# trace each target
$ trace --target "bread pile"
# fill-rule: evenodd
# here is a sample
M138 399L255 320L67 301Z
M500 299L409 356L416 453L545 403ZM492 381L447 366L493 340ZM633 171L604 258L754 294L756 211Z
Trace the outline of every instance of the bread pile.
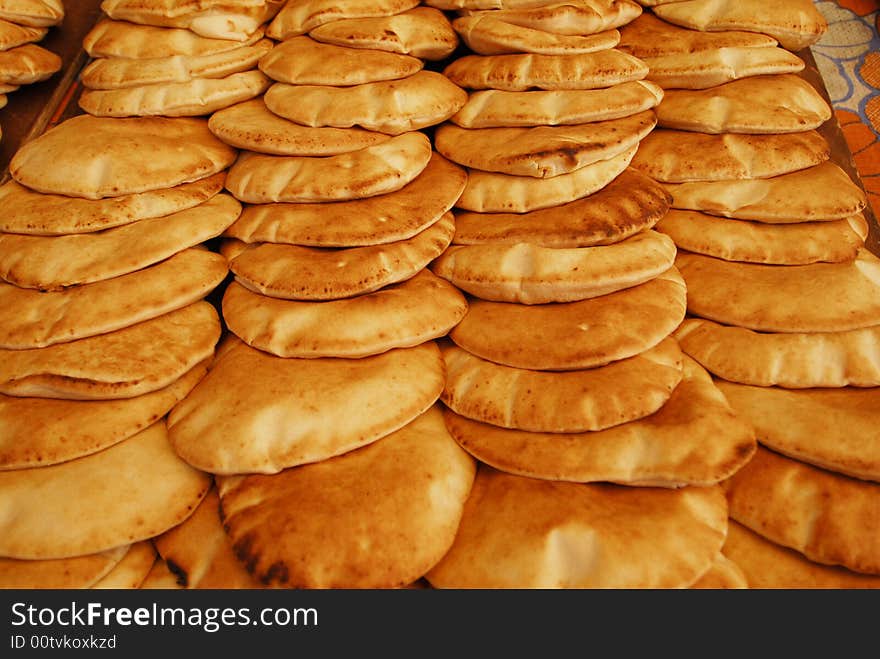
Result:
M877 346L880 323L880 260L864 248L868 227L862 215L865 195L829 157L830 146L816 130L832 115L826 101L795 73L767 65L797 59L783 50L803 48L820 37L825 22L809 2L785 2L770 10L762 3L713 3L691 0L659 5L623 30L622 44L635 55L664 63L648 75L667 90L657 110L660 127L645 139L632 165L660 182L672 196L672 209L656 228L674 239L680 251L675 261L687 284L689 317L675 333L684 351L709 371L733 408L755 428L761 446L748 464L724 482L732 522L724 553L741 567L752 587L878 587L880 564L880 449L876 429L880 411L880 375Z

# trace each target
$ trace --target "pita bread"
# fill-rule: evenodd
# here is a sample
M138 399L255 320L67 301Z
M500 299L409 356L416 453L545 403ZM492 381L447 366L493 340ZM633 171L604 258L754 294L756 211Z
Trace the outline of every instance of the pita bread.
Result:
M673 268L643 284L603 296L572 303L531 305L491 302L478 299L470 299L467 316L450 331L450 338L469 353L494 362L518 368L537 370L570 370L591 368L636 355L652 347L674 331L685 316L685 283Z
M326 302L301 302L275 299L253 293L234 281L227 287L223 300L223 317L230 330L251 346L282 357L338 357L359 358L381 353L394 348L410 347L444 336L462 319L467 309L466 299L454 286L424 270L404 282L366 295Z
M195 78L187 82L163 83L111 90L84 90L81 94L78 103L83 110L98 117L150 117L154 116L173 117L194 117L208 114L260 95L269 87L271 81L259 70L250 70L215 79L205 78Z
M686 319L675 334L683 350L715 375L734 382L759 386L780 386L795 389L844 386L873 387L880 386L880 326L846 332L810 333L759 333L743 328L726 326L700 319Z
M605 89L508 92L495 90L476 91L470 94L466 104L450 118L451 122L466 128L482 128L510 126L571 125L626 117L655 107L663 97L663 90L653 83L643 80L621 83Z
M239 216L241 205L229 195L220 194L199 205L168 216L144 220L99 232L61 236L33 236L13 234L0 234L0 278L17 286L45 290L58 290L64 287L100 281L128 274L155 264L188 248L221 234Z
M160 555L186 588L193 589L260 589L260 583L250 575L244 565L237 559L232 550L232 543L224 530L220 516L220 501L216 487L211 489L195 510L183 523L154 538L154 544Z
M658 5L653 12L662 19L681 26L703 31L742 30L766 34L778 40L781 46L794 52L807 47L818 41L828 28L827 22L811 0L785 0L769 6L761 0L686 0L686 1Z
M48 27L60 24L63 20L65 13L63 0L1 0L0 5L0 18L20 25L34 27Z
M0 84L27 85L45 80L61 68L61 58L54 53L40 46L31 43L0 52Z
M532 89L553 90L575 90L605 88L619 84L644 79L648 73L647 66L640 60L615 49L609 49L597 52L567 55L517 54L483 56L479 55L467 55L454 61L445 68L443 74L460 87L477 90L484 89L493 89L505 91L524 91Z
M288 470L273 476L219 478L222 517L236 552L256 578L271 586L289 588L379 588L402 587L415 581L437 563L452 544L475 473L475 463L449 436L438 408L433 407L400 430L364 448L325 461Z
M415 57L381 51L360 49L321 43L307 36L299 36L280 43L260 62L260 70L275 81L289 84L347 86L387 80L395 80L413 75L423 68L423 62Z
M389 16L343 19L324 24L311 30L308 35L318 41L336 45L406 54L425 60L435 61L442 60L451 55L458 44L458 38L447 17L437 9L422 6L418 6L404 12Z
M95 200L34 192L12 180L0 186L0 206L7 210L0 217L0 231L4 232L33 235L60 236L98 231L128 224L142 220L170 215L204 203L222 190L226 174L222 172L189 183L185 183L169 188Z
M211 370L195 389L171 411L168 421L171 440L180 457L202 470L220 474L273 473L301 464L320 461L365 446L406 425L430 407L439 396L443 386L444 368L436 343L430 341L413 348L397 349L362 359L284 359L255 350L232 336L222 346Z
M848 218L862 211L866 205L865 192L854 183L840 166L830 160L815 166L768 179L664 184L673 197L672 207L687 210L698 210L712 214L771 223L791 223L807 221L836 220Z
M129 88L161 83L184 83L199 78L222 78L232 74L254 69L261 58L273 49L273 41L264 39L255 44L215 54L200 56L187 56L179 55L147 59L107 58L95 59L80 72L80 79L84 87L90 89L107 90Z
M857 572L880 574L880 485L839 475L793 460L760 447L751 461L723 484L733 519L773 542L794 549L813 561L829 565L840 565Z
M178 582L178 577L170 569L163 559L157 558L147 576L138 588L141 589L179 590L184 588Z
M5 95L18 90L20 88L18 85L14 85L6 83L0 83L0 93L3 93Z
M454 229L452 213L447 213L438 221L412 238L384 245L358 247L334 250L264 243L249 247L234 257L230 250L237 250L241 246L227 245L223 247L238 282L249 289L270 297L304 300L331 300L369 293L410 278L423 269L449 246Z
M798 171L827 161L830 156L830 145L817 131L793 133L754 135L731 133L713 135L688 131L658 129L653 131L640 142L639 150L633 160L632 166L657 180L670 183L767 178Z
M155 562L157 554L150 540L145 540L132 544L121 561L115 565L113 569L91 587L93 589L137 589L146 578Z
M539 305L552 302L573 302L601 296L646 282L669 270L675 259L676 248L671 238L649 230L612 245L569 249L544 248L528 243L518 243L511 245L490 243L450 247L431 265L434 273L448 280L461 289L484 300L529 305ZM543 312L523 310L519 313L534 315ZM579 326L588 322L581 318L575 323Z
M175 454L168 440L163 420L131 438L95 454L57 465L0 473L0 492L6 505L0 521L0 554L9 557L27 559L63 558L93 553L150 538L178 524L189 515L210 488L210 477L190 467Z
M800 553L769 541L734 520L729 520L728 533L722 552L736 561L747 577L751 589L880 589L880 577L856 573L841 567L824 565L808 560Z
M133 273L91 284L50 292L21 288L8 284L0 284L0 347L8 349L22 349L39 348L106 333L139 323L189 305L205 297L225 279L228 270L224 256L201 249L187 249L158 264Z
M738 565L722 554L720 554L710 568L696 583L691 586L692 589L747 589L749 586L744 573Z
M847 263L815 264L783 267L729 262L696 254L678 253L676 264L687 283L688 293L688 309L692 314L722 323L766 332L839 332L880 325L880 258L863 248L855 260Z
M93 58L122 58L138 60L178 56L199 57L218 54L254 44L263 39L264 31L261 27L244 41L203 37L188 29L152 26L103 18L87 33L82 42L83 49Z
M25 560L9 558L0 558L0 589L72 589L89 588L112 570L127 553L130 546L125 545L97 553L69 558L38 560Z
M452 207L464 188L467 176L465 170L451 163L434 151L424 170L414 179L398 191L363 199L329 203L248 205L237 221L224 234L248 243L265 242L321 247L342 247L386 244L408 239L427 229Z
M687 487L678 490L622 487L613 485L552 482L514 476L481 465L466 505L453 547L426 576L435 588L679 588L688 587L710 568L723 544L727 522L726 503L719 487Z
M582 198L599 191L611 182L626 169L637 149L636 145L606 160L601 160L568 173L545 179L528 176L517 176L469 169L467 185L455 205L461 209L484 213L507 212L527 212L560 205Z
M44 466L63 462L97 452L135 435L164 416L176 403L183 399L207 372L207 360L194 367L177 380L159 390L133 398L116 400L84 401L57 400L45 398L21 398L0 395L0 471Z
M593 52L613 48L617 45L620 36L618 30L610 29L595 34L581 35L563 35L532 28L515 25L496 18L493 12L482 12L469 16L462 16L453 21L452 26L472 52L482 55L494 55L518 53L522 52L549 55L561 55Z
M389 140L352 152L323 157L275 156L244 152L229 171L225 187L238 199L247 203L336 201L364 198L399 190L422 172L430 159L432 150L430 140L424 133L413 131L394 136Z
M442 123L460 109L467 100L467 94L441 74L433 71L423 70L402 80L378 82L339 88L327 86L293 86L276 83L266 92L264 100L268 108L278 115L305 126L346 128L357 126L370 130L396 135Z
M388 16L410 10L419 4L418 0L350 0L341 5L330 0L303 0L293 3L288 2L268 26L267 35L279 41L283 41L295 36L307 33L315 28L325 24L344 19Z
M475 11L470 6L464 15L488 15L507 23L561 35L591 35L619 27L625 25L639 16L643 10L638 4L630 0L574 0L546 3L533 1L523 2L510 2L503 0L499 4L504 5L493 11Z
M475 169L512 175L548 178L567 173L596 162L609 159L638 145L657 123L651 110L623 118L572 126L553 127L464 129L448 122L437 128L434 135L435 149L454 162Z
M48 347L28 350L0 350L0 394L83 400L129 398L161 389L177 379L213 354L214 347L220 335L220 323L213 306L206 302L198 302L183 308L133 326L106 334Z
M614 482L627 485L669 487L712 485L732 475L750 459L756 448L754 433L748 423L736 415L705 371L691 359L685 357L682 380L666 404L652 415L600 431L581 433L543 433L506 429L471 420L447 410L445 414L447 426L455 439L478 460L506 472L533 478L579 482Z
M808 82L797 74L781 74L768 76L754 76L721 84L709 89L697 90L666 90L662 102L655 108L660 127L708 133L747 133L756 134L801 132L817 128L832 117L831 108L819 92Z
M3 51L27 44L41 41L48 32L48 28L42 27L33 27L22 25L6 20L0 19L0 51Z
M122 120L81 115L64 121L21 147L11 159L10 174L17 182L36 191L92 199L125 195L172 187L207 177L228 167L235 159L236 151L212 135L204 119L143 117ZM143 153L150 153L154 156L145 160ZM182 143L187 145L186 149L179 148Z
M446 386L442 396L443 402L461 416L498 426L536 432L580 432L605 429L644 417L655 412L665 404L682 377L682 354L675 340L668 338L653 348L636 356L593 369L563 372L534 371L499 365L472 355L454 345L444 343L442 350L447 372Z
M672 209L657 225L657 230L671 237L679 249L690 251L728 261L781 265L803 265L821 262L851 262L856 258L868 234L868 224L861 214L843 220L776 225L718 217L697 212Z
M757 387L719 381L718 385L734 409L753 425L761 442L769 448L795 459L842 474L867 480L880 481L880 437L876 432L880 415L880 388L859 389L855 388L788 390L772 387Z
M571 248L613 244L654 226L667 211L671 198L658 183L633 169L627 168L620 175L599 191L569 203L526 213L486 213L456 212L454 244L472 245L485 243L512 244L523 242L550 248Z

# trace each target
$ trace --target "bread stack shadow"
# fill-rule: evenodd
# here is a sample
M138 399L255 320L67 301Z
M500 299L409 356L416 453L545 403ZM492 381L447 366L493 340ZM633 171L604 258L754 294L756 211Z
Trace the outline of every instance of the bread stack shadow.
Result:
M672 197L672 209L656 228L674 239L680 251L676 263L687 284L689 316L675 333L684 351L714 375L715 383L735 410L755 428L760 447L750 462L723 483L732 520L723 552L742 569L751 588L876 588L880 583L880 501L877 427L880 384L876 349L880 312L880 260L863 246L869 229L861 213L866 203L864 194L830 158L830 147L816 130L832 116L826 101L796 73L798 58L784 49L799 50L818 40L826 22L810 2L792 2L745 20L754 3L723 7L698 0L657 6L622 32L628 51L657 64L648 77L667 89L657 111L660 127L645 140L632 166L662 182Z

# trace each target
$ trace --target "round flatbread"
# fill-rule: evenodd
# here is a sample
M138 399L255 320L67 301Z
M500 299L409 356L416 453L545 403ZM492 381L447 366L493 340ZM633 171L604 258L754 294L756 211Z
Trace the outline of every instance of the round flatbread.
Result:
M748 589L749 585L745 575L741 568L723 554L719 554L715 561L710 568L696 583L691 586L691 589L710 589L714 590L723 589Z
M283 359L254 349L231 336L220 350L211 371L187 397L172 410L168 421L171 440L178 454L199 469L220 474L275 473L292 466L324 460L371 443L409 423L437 401L443 386L443 362L434 341L361 359Z
M28 85L45 80L61 69L62 61L58 55L40 46L31 43L6 50L0 52L0 84L21 85Z
M237 152L212 135L204 119L143 117L122 120L81 115L64 121L19 149L10 162L10 174L19 183L39 192L98 199L173 187L218 173L232 164ZM143 153L153 154L151 158L144 158ZM182 143L187 145L186 149L179 148Z
M510 475L481 465L465 507L458 533L451 549L426 576L435 588L683 588L691 585L710 568L723 544L727 525L727 507L720 487L668 489L623 487L614 485L553 482Z
M533 28L516 25L496 18L493 12L480 12L473 15L459 17L453 21L452 26L472 52L482 55L494 55L518 53L530 53L550 55L583 54L614 48L619 41L620 35L617 30L611 29L594 34L582 35L561 35Z
M669 270L675 260L676 246L670 238L654 231L646 231L612 245L569 249L544 248L523 242L511 245L489 243L448 248L431 266L434 272L469 293L485 300L533 305L554 302L572 302L601 296L646 282Z
M158 556L146 577L139 586L139 589L176 590L180 590L184 587L178 583L178 577L169 568L166 563L162 558Z
M137 589L146 578L155 562L157 554L150 540L144 540L132 544L120 562L109 572L90 588L94 589Z
M388 16L400 13L413 8L419 4L418 0L350 0L341 5L330 0L304 0L294 3L287 3L268 26L267 35L277 40L283 41L300 34L304 34L322 25L343 19Z
M653 348L636 356L593 369L563 372L532 371L499 365L474 356L451 344L443 345L443 355L448 377L441 400L457 413L468 418L498 426L536 432L580 432L605 429L644 417L655 412L665 404L682 377L682 354L675 340L668 338Z
M511 24L561 35L587 35L599 33L625 25L643 13L641 6L631 0L574 0L550 2L538 2L534 0L464 0L460 2L454 2L466 10L462 14L479 16L487 14ZM474 11L491 9L495 11Z
M48 32L48 27L34 27L23 25L0 18L0 52L30 43L40 42Z
M63 0L5 0L0 6L0 18L25 26L36 27L48 27L60 24L63 20L65 13Z
M0 558L0 589L71 589L90 588L113 569L126 554L129 548L127 544L98 553L59 559L27 560L8 558Z
M98 552L150 538L178 524L189 515L210 488L210 477L190 467L175 454L168 440L164 421L160 421L131 438L95 454L56 465L0 473L0 492L5 503L4 514L0 519L0 555L26 559L65 558Z

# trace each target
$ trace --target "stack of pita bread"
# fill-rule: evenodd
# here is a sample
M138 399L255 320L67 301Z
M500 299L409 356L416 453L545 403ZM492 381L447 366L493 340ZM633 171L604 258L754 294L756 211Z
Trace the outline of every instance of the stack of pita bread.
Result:
M880 331L880 259L863 247L869 229L861 213L866 202L864 193L830 157L830 146L816 130L832 115L825 99L796 73L742 66L740 78L714 64L783 60L780 46L803 48L821 35L823 20L784 21L773 12L763 13L762 36L733 21L710 24L739 26L741 30L697 31L705 25L682 21L690 6L734 9L751 3L705 3L690 1L659 5L622 30L626 50L669 65L649 75L668 89L657 110L660 127L644 140L632 166L661 182L672 197L672 208L656 228L674 239L679 251L675 262L687 284L689 316L675 333L684 351L715 376L716 384L734 409L754 427L761 446L749 463L724 482L733 523L725 554L741 567L750 585L760 587L878 587L880 568L880 446L876 430L880 415L880 365L877 348ZM774 21L800 31L795 36L771 29ZM778 5L791 9L813 3L788 2ZM739 49L736 59L724 54L727 48Z
M237 152L211 134L205 119L146 117L119 119L83 115L67 120L24 146L11 158L11 180L0 188L4 212L0 224L0 489L4 503L0 519L0 585L7 587L138 587L156 559L150 539L182 523L211 488L210 476L190 466L175 453L166 431L166 414L204 377L222 330L219 314L204 298L223 282L229 270L223 256L204 248L203 243L218 236L240 216L241 204L222 191L226 171Z
M79 106L92 115L112 117L145 116L200 116L257 97L269 86L269 80L257 67L258 61L272 49L273 41L264 37L265 25L281 8L280 0L202 0L198 2L173 2L169 0L104 0L101 6L107 17L96 24L83 40L83 47L93 59L80 74L84 89L79 99Z

